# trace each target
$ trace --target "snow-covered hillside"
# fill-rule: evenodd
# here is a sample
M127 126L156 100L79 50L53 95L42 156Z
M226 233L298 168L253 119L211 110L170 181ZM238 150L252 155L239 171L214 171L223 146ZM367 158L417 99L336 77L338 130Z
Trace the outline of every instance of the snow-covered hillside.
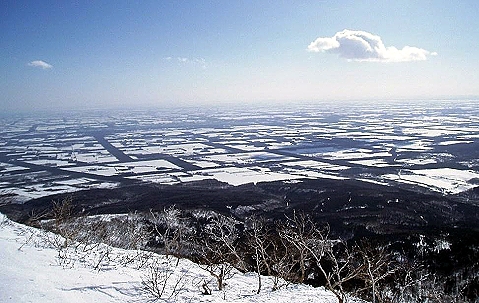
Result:
M227 285L223 291L216 291L214 282L211 276L197 265L187 260L178 261L174 258L145 252L123 250L100 245L88 251L78 246L66 254L59 255L59 250L55 248L51 241L55 236L40 230L13 222L0 213L0 302L33 302L37 303L48 302L137 302L156 301L154 297L146 290L144 282L152 282L152 270L156 268L157 285L162 286L166 280L163 296L157 301L164 302L310 302L332 303L337 301L333 294L321 288L315 288L305 285L297 285L291 284L276 291L271 291L271 280L267 277L262 278L263 285L260 294L256 294L258 278L256 274L235 272L232 278L226 281ZM202 285L206 282L212 291L212 295L204 295Z

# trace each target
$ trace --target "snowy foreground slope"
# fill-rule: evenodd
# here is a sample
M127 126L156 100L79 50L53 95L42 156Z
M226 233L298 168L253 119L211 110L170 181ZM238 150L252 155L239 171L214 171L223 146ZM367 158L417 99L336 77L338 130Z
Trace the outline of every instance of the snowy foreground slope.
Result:
M152 268L161 268L163 273L171 273L166 283L164 295L158 302L314 302L329 303L337 302L336 298L323 288L315 288L304 285L288 285L277 291L271 291L271 278L263 277L263 287L260 294L256 294L257 284L257 276L253 273L243 274L237 271L232 278L226 281L227 285L223 291L215 291L215 285L212 277L195 264L187 260L182 260L177 264L176 259L144 252L122 250L104 246L99 246L87 253L77 247L69 253L62 252L61 259L51 240L56 236L33 228L10 221L0 212L0 302L133 302L155 301L155 299L145 288L143 282L148 281ZM206 282L212 291L212 295L203 295L201 285ZM108 251L108 258L104 258L104 251ZM138 258L138 254L149 257Z

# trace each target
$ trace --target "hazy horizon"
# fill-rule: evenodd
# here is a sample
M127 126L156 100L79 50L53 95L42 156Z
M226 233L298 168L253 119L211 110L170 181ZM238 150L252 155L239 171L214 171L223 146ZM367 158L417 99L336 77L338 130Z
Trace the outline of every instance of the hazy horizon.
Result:
M31 118L64 117L72 115L85 113L110 114L114 115L123 112L155 112L165 114L177 112L183 112L187 115L202 114L207 114L212 112L225 113L237 111L261 114L282 112L306 112L309 110L318 111L316 110L332 111L354 109L370 111L375 109L382 110L398 107L411 106L411 108L418 106L423 107L432 106L469 107L479 103L479 97L460 97L428 98L365 99L341 99L319 100L281 101L247 101L239 102L231 101L202 103L180 102L172 102L156 104L141 104L137 105L131 104L120 105L104 104L86 107L59 106L48 108L30 108L24 109L20 108L12 109L4 108L0 113L0 118L19 117Z

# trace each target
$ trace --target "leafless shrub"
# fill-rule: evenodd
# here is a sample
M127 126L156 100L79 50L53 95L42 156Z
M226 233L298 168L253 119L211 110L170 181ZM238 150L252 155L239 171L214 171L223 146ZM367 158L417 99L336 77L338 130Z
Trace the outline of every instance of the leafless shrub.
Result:
M154 258L149 262L146 273L142 278L142 284L146 292L155 299L171 299L176 297L180 293L185 290L186 278L186 271L179 271L179 268L173 265L174 262L173 257L165 256L161 258Z
M183 245L190 241L189 236L191 232L187 230L187 228L181 217L181 211L173 205L158 213L154 213L150 211L155 232L158 241L163 245L165 255L181 255L183 250Z
M207 281L205 280L203 280L202 284L201 282L202 294L205 295L211 295L212 293Z
M108 217L99 216L93 217L79 217L71 221L69 225L71 229L79 230L76 240L82 243L88 244L95 243L103 243L114 247L131 250L144 248L149 237L146 225L144 224L140 215L130 213L130 214Z
M54 248L58 253L58 260L60 265L71 267L78 261L99 270L108 266L113 260L112 247L116 247L130 250L134 249L139 250L144 247L149 236L144 223L142 217L136 214L132 214L113 216L89 216L73 217L74 204L70 196L62 200L52 202L52 210L48 213L32 214L30 221L44 230L40 237L46 246ZM140 266L144 264L144 255L138 253L137 255ZM123 258L123 262L131 263L135 261L131 257ZM52 218L47 220L44 218Z
M32 226L38 228L42 228L42 223L41 225L42 220L47 218L49 216L50 212L49 210L45 210L37 212L38 211L32 210L30 213L28 218L26 222L27 225Z
M10 224L10 223L9 219L5 216L6 215L0 214L0 227L6 226L6 225Z
M123 265L124 266L131 265L135 267L137 269L141 269L146 267L149 263L153 255L153 253L148 251L138 250L136 250L134 254L130 254L128 253L124 254L119 257L119 263Z
M0 206L2 206L10 204L14 201L15 194L11 191L7 191L3 190L1 191L0 192Z
M55 224L59 224L68 220L72 218L73 211L74 209L73 198L69 196L61 200L53 200L52 203L52 208L50 212L50 214L53 218L55 222Z

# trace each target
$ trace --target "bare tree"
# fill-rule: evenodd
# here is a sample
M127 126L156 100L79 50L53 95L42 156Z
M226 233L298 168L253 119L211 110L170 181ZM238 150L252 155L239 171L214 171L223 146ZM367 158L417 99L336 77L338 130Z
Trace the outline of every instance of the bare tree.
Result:
M284 223L278 226L278 235L285 251L285 256L289 256L290 264L295 264L295 268L299 268L299 273L295 281L302 282L305 280L308 269L313 268L315 265L324 278L326 288L334 294L340 303L346 302L347 297L347 293L344 285L354 279L358 279L362 273L364 266L358 250L349 248L346 242L339 240L333 240L329 239L329 225L321 228L313 222L311 218L304 214L293 213Z
M200 267L211 274L216 280L218 290L223 290L225 285L225 280L232 277L235 269L246 270L246 264L241 256L237 245L239 238L239 233L236 227L236 221L232 218L217 215L210 223L206 225L203 231L204 233L203 237L197 237L197 246L199 254Z
M265 271L268 276L277 277L273 272L272 267L273 266L272 261L278 264L273 256L273 254L276 249L276 244L274 239L277 238L267 226L264 218L253 216L247 220L248 228L246 233L248 246L254 250L253 255L254 266L258 277L258 287L256 293L259 294L262 287L262 272ZM274 279L273 289L276 289L278 283L278 279Z
M272 269L272 273L273 285L272 290L274 291L288 285L292 282L296 282L298 280L297 269L297 265L298 263L296 255L291 251L291 247L287 246L284 241L280 240L272 242L273 248L270 254L270 268Z
M357 250L351 249L347 246L347 243L341 240L336 240L334 244L328 247L325 251L325 258L330 263L330 267L329 271L326 271L324 266L318 261L318 267L323 274L326 280L326 286L337 298L339 303L344 303L347 299L347 294L344 288L345 284L350 281L359 277L363 271L364 268Z
M363 270L363 266L358 251L349 249L347 243L341 240L333 240L329 239L329 226L320 229L308 216L295 214L290 220L292 227L287 228L287 232L281 231L280 235L295 247L299 253L299 260L301 271L301 278L304 278L304 272L302 268L307 260L313 260L325 280L326 288L332 292L337 298L339 303L345 302L347 298L347 293L344 287L346 283L359 277Z
M403 260L398 263L398 269L394 275L394 282L379 290L384 300L392 303L415 302L422 302L422 285L428 280L430 275L428 274L423 265L415 261Z
M173 205L156 214L151 211L150 212L153 218L154 228L157 236L164 246L164 251L166 255L172 254L177 255L180 253L181 247L184 242L185 233L184 226L181 221L181 211L174 205Z
M362 266L363 270L359 277L365 282L365 287L357 291L361 291L371 289L371 297L372 303L376 303L377 298L382 302L381 293L377 286L379 282L395 274L399 270L399 266L393 257L387 246L381 245L375 245L368 241L362 240L359 245L354 247L359 253L362 260Z
M224 254L227 261L232 264L238 269L242 271L247 271L247 265L244 260L244 256L241 255L241 251L238 247L238 243L240 239L240 234L237 226L238 222L233 218L219 215L212 219L211 223L206 226L205 230L207 237L215 243L216 249Z
M287 217L286 221L277 224L278 235L284 247L287 251L287 255L292 257L299 267L300 271L297 282L301 283L305 281L307 264L312 260L312 248L320 237L319 230L310 217L304 214L305 213L298 214L294 212L292 217Z

